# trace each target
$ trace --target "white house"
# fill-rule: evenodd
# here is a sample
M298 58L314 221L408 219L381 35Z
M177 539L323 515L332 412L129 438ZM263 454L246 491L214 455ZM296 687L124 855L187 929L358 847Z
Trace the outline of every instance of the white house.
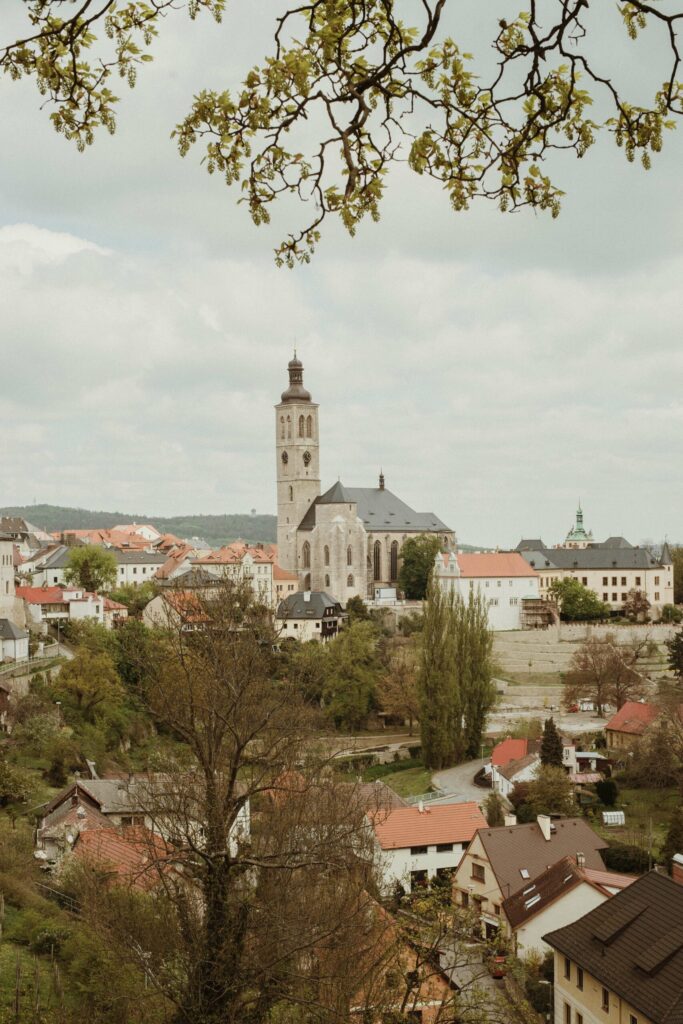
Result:
M75 588L57 587L19 587L16 592L18 597L23 599L26 608L27 622L37 626L73 620L93 619L100 623L104 623L104 600L101 596Z
M496 631L525 629L525 607L540 600L539 576L518 552L471 553L447 552L437 554L435 562L435 577L445 592L454 592L466 602L474 595L480 594L486 602L490 629Z
M533 781L535 778L541 763L538 753L530 753L519 759L511 761L503 766L493 765L491 771L493 789L504 797L508 797L517 783Z
M153 579L156 573L167 560L167 555L159 552L150 552L138 550L122 550L114 548L110 548L111 553L115 556L117 563L117 577L116 586L127 584L136 586Z
M384 891L388 892L398 883L407 891L411 891L413 885L424 884L430 879L451 871L457 867L465 851L478 829L487 827L487 822L475 801L455 804L409 806L380 811L369 815L378 848L378 863Z
M0 661L6 661L19 662L29 660L29 634L7 618L0 618Z
M313 640L325 642L337 635L340 626L342 615L341 605L328 593L305 591L293 593L280 602L277 609L276 624L280 631L281 640L292 639L304 642Z
M635 876L624 875L609 871L586 868L583 856L579 851L574 857L565 856L531 880L519 891L503 901L502 907L514 939L515 954L521 958L530 953L544 955L551 949L543 940L543 935L571 923L601 904L636 880Z

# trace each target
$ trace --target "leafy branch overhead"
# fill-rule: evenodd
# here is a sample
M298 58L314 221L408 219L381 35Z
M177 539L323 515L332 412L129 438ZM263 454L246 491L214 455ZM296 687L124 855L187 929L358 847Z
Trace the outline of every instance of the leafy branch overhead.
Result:
M238 92L207 89L196 94L190 111L173 132L183 156L200 144L208 172L222 174L228 185L238 184L255 225L268 223L275 201L287 195L305 204L300 223L276 249L276 262L290 266L310 260L326 217L338 217L352 235L365 215L377 221L390 167L400 161L442 184L455 211L466 210L478 196L494 200L503 212L526 206L559 214L562 192L543 166L552 150L571 150L582 158L601 130L612 134L630 162L639 156L645 169L683 108L678 32L683 12L636 0L616 5L624 29L635 42L646 27L659 32L663 49L654 75L661 84L647 107L630 101L624 80L618 82L595 54L595 30L588 24L589 0L529 0L529 8L510 21L487 10L495 59L490 75L443 30L446 13L457 0L422 0L400 5L394 0L308 0L273 18L270 54L248 72ZM30 0L25 7L31 27L24 38L0 46L0 68L11 77L34 76L56 129L83 149L101 126L114 132L117 97L111 90L112 75L132 86L165 17L183 7L193 19L204 11L220 22L227 0ZM606 114L591 116L594 99ZM404 9L415 24L401 20Z

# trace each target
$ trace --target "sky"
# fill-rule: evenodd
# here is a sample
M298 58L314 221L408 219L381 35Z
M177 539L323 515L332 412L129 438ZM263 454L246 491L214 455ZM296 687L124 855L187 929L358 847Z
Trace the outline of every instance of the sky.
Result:
M331 222L309 267L276 269L271 251L288 226L283 216L270 228L255 228L234 192L201 168L199 151L181 160L169 135L199 89L232 87L268 47L271 10L234 0L221 29L207 18L169 17L134 91L123 91L115 136L103 135L83 155L53 131L34 84L0 78L4 146L0 164L0 425L3 441L0 506L36 502L156 515L275 511L274 406L286 384L286 366L295 345L305 367L305 383L320 406L322 489L339 479L351 486L372 486L382 466L388 487L417 509L436 512L465 543L508 546L527 535L558 543L571 525L579 497L596 538L683 539L683 247L683 127L669 134L649 173L627 162L611 141L600 142L581 162L569 156L556 163L555 178L567 193L559 220L525 211L506 217L485 203L456 215L438 186L401 167L392 173L379 224L363 223L352 240ZM636 92L647 87L648 54L602 25L597 37ZM462 3L452 30L465 44L481 42L490 26L475 3Z

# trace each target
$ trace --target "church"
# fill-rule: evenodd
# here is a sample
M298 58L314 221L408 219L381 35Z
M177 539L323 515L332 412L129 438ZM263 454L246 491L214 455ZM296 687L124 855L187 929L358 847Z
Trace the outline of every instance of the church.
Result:
M409 536L432 534L438 537L444 551L455 550L456 534L433 513L417 512L386 488L382 472L376 487L346 487L340 480L321 495L319 460L319 408L303 384L303 364L296 356L288 363L289 384L276 408L277 506L278 566L297 575L300 590L326 591L344 606L354 595L373 600L376 590L396 587L401 561L401 548Z

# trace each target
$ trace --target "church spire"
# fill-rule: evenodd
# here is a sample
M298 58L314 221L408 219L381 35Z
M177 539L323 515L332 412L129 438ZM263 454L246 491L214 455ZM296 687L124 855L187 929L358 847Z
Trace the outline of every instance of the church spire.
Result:
M384 491L385 487L385 479L382 468L381 470L380 468L379 481L379 489Z
M282 394L281 398L282 402L311 402L311 394L303 387L303 364L297 356L295 348L293 358L288 362L289 387Z

